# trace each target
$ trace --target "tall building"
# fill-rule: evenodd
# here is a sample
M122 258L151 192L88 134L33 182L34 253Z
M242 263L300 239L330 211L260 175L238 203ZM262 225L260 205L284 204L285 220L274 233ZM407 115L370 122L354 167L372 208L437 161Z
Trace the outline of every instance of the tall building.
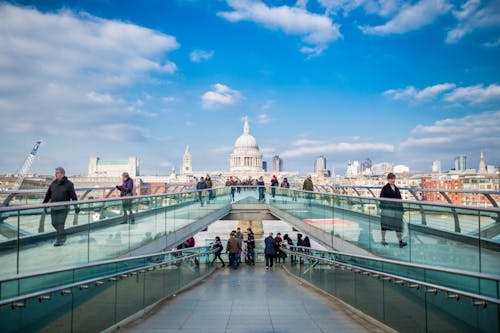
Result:
M464 155L460 155L455 158L455 171L459 172L463 172L467 169L466 165L466 161L467 157Z
M272 159L272 171L276 173L282 172L283 170L283 162L281 158L277 155L274 155Z
M264 172L267 172L267 161L263 161L262 164L262 168Z
M131 177L135 177L139 176L139 161L137 157L129 157L128 160L108 160L102 159L98 157L91 157L89 160L88 177L121 177L123 172L128 172Z
M186 145L185 153L184 154L183 159L183 163L181 173L183 175L192 175L193 173L191 158L191 155L189 149L189 145Z
M367 158L362 162L361 167L361 173L364 173L371 170L372 166L372 162L371 159Z
M432 169L432 173L436 173L440 174L442 172L441 169L441 161L439 160L435 160L434 162L433 160Z
M316 175L322 174L325 169L326 171L326 158L322 155L316 158L314 165L314 171Z
M349 160L347 167L346 173L346 177L356 177L359 175L360 171L360 168L358 160L351 163Z
M242 135L236 140L234 147L233 152L230 156L230 172L237 174L244 174L248 176L255 176L263 173L263 165L262 156L255 138L250 133L248 121L248 117L245 117L243 131Z
M484 158L483 152L481 152L480 156L480 160L478 173L481 174L486 174L487 172L487 171Z

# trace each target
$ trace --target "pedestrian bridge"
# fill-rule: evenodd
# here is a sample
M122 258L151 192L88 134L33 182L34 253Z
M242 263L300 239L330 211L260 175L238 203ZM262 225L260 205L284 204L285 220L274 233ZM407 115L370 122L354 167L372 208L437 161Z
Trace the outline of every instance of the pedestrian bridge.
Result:
M88 200L67 204L71 212L66 222L67 242L63 247L52 247L55 236L47 212L62 205L53 204L0 208L1 223L0 256L0 320L11 331L100 331L121 326L151 309L158 302L167 299L166 306L156 310L159 314L137 324L128 324L127 329L144 331L151 321L165 322L176 310L184 313L170 329L181 332L193 331L202 321L186 315L203 310L204 299L208 315L217 296L210 291L214 285L219 286L221 307L217 322L226 324L212 327L207 324L204 328L219 332L291 332L297 310L313 332L333 331L333 326L322 323L354 319L345 327L352 330L383 330L391 328L400 331L498 331L499 321L500 239L497 234L500 212L498 208L476 208L411 201L403 201L406 248L399 248L395 235L387 235L388 246L381 245L379 203L388 199L365 198L283 189L266 189L265 201L259 200L259 188L215 188L211 197L207 191L188 191L166 194L133 197L135 224L122 224L121 199ZM175 251L167 251L214 222L225 218L245 220L280 219L314 239L328 250L288 248L289 262L266 275L259 267L246 267L234 273L220 272L211 262L211 249L204 247ZM254 319L249 325L236 324L240 299L242 307L259 308L258 303L266 304L267 314L248 311ZM337 298L333 301L308 289L296 288L307 284ZM176 298L171 297L182 289L207 280ZM283 289L267 287L266 282L288 286L286 296ZM306 304L326 316L314 319ZM257 292L250 291L257 285L266 286ZM281 299L287 299L296 294L289 304ZM283 313L273 313L276 305ZM201 295L196 303L192 295ZM291 317L288 324L281 317ZM77 205L80 214L73 214Z

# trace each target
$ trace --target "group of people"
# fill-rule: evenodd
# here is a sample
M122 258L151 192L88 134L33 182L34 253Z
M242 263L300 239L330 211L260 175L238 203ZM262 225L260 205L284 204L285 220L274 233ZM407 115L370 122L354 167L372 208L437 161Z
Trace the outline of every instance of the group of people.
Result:
M196 188L198 191L198 198L201 206L203 207L204 203L204 191L202 190L207 190L208 194L208 198L207 203L208 205L215 197L214 190L212 190L213 184L213 183L209 175L206 175L206 177L200 177L200 179L197 183Z
M241 180L237 177L231 176L226 178L225 187L231 187L231 199L234 203L235 192L240 193L241 189L247 186L253 186L258 187L258 202L265 202L265 183L263 175L254 179L251 177L246 178L248 179ZM290 184L285 176L283 180L280 185L276 175L273 175L270 182L271 190L271 194L272 198L275 198L276 192L276 187L286 188L290 188Z

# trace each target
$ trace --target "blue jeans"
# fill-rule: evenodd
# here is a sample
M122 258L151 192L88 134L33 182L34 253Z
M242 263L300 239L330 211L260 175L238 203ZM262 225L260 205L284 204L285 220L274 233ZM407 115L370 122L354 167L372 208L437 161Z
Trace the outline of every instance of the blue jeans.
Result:
M229 253L229 265L235 269L237 268L237 258L238 254L236 253Z
M255 264L255 253L253 248L249 248L248 250L249 262L251 264Z

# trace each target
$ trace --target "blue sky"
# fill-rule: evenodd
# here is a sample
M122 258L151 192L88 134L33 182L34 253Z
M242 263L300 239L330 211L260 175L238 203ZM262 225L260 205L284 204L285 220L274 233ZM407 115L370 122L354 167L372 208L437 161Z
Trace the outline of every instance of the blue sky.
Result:
M168 174L173 166L179 169L185 145L190 144L194 170L228 170L231 146L242 131L242 117L248 115L251 129L266 159L275 154L282 156L286 171L311 172L315 156L326 155L329 168L343 174L347 160L361 160L368 157L375 163L386 161L410 166L411 170L429 170L433 160L441 158L443 168L450 168L456 155L467 154L469 167L477 168L480 151L484 152L487 164L500 165L500 3L496 1L465 0L461 1L437 0L400 1L396 0L201 1L46 1L0 2L0 154L0 172L16 172L37 138L45 141L31 171L50 174L55 166L64 165L70 174L86 173L89 156L114 159L138 156L144 174Z

